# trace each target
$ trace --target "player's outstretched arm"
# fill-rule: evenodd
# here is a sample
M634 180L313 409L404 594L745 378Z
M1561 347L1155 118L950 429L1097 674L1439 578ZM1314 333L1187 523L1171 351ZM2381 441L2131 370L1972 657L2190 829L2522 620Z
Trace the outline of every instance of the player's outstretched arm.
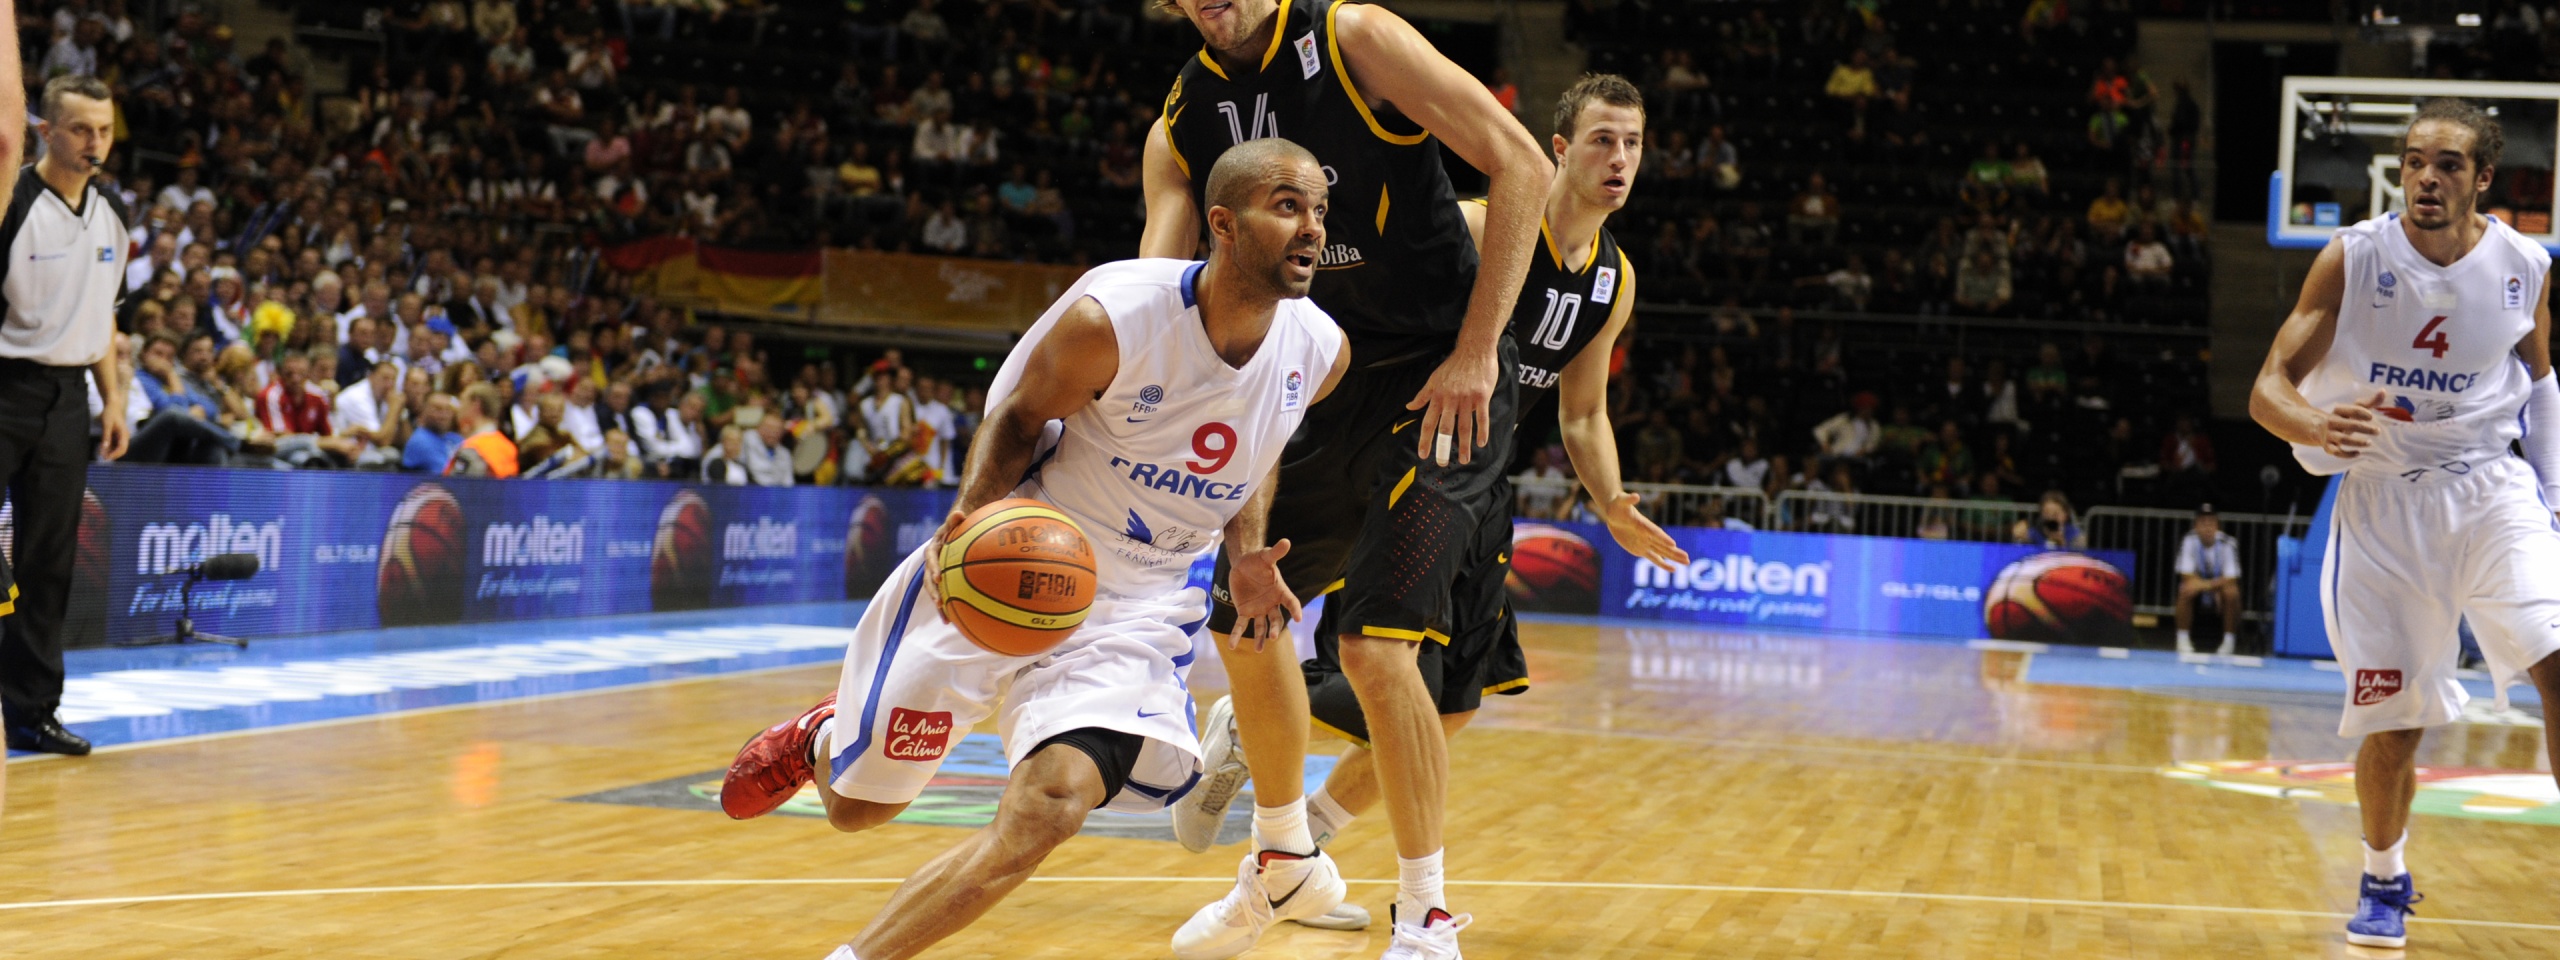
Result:
M1030 352L1019 382L989 411L974 436L954 507L933 539L928 557L938 556L941 545L958 533L966 516L983 505L1003 498L1021 483L1048 422L1065 418L1098 399L1116 377L1119 355L1116 333L1105 309L1087 296L1070 305L1039 343L1022 347ZM942 600L936 578L926 577L937 611Z
M1160 118L1147 133L1142 156L1142 183L1146 213L1139 250L1140 257L1190 259L1196 255L1203 216L1194 203L1190 178L1172 145L1166 119Z
M2374 409L2384 401L2380 391L2358 403L2340 405L2326 412L2315 407L2300 393L2299 384L2324 359L2334 340L2345 284L2343 242L2334 239L2320 252L2305 280L2294 309L2283 324L2253 386L2249 408L2253 420L2288 442L2321 448L2336 457L2351 458L2360 454L2377 430Z
M1617 446L1607 407L1608 367L1613 346L1631 321L1636 275L1621 254L1619 299L1602 331L1569 362L1559 377L1559 423L1569 459L1617 543L1629 553L1651 561L1667 570L1675 564L1685 565L1690 558L1667 533L1635 509L1640 496L1623 489Z
M1416 454L1430 457L1439 436L1452 435L1458 462L1472 462L1473 449L1492 440L1489 401L1498 377L1498 343L1527 273L1546 191L1555 169L1535 138L1476 79L1442 55L1406 21L1381 7L1345 4L1334 16L1343 66L1364 94L1388 103L1432 133L1461 158L1489 176L1491 182L1480 264L1456 351L1438 369L1408 408L1424 410Z

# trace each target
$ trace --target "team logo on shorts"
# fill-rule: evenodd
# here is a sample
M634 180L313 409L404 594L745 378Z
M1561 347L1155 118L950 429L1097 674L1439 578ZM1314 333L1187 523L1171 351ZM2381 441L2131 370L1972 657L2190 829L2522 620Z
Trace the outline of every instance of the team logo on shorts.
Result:
M2358 706L2378 704L2401 691L2403 684L2403 671L2396 670L2357 670L2355 677L2353 703Z
M950 711L925 712L892 707L888 736L883 739L883 755L891 760L924 761L940 760L945 754L954 723Z

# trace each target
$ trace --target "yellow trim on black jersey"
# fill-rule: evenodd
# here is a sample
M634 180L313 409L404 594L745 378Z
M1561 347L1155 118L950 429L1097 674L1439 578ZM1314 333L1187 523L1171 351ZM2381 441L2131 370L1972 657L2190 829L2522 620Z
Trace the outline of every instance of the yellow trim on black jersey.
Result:
M1409 468L1407 474L1395 485L1390 494L1389 505L1391 510L1411 486L1416 478L1419 468Z
M1261 61L1260 69L1267 70L1282 45L1282 39L1286 31L1289 2L1282 0L1277 15L1277 21L1273 27L1273 38ZM1205 44L1198 54L1198 60L1221 78L1232 82Z
M1566 265L1559 246L1550 230L1548 221L1542 216L1539 225L1540 234L1546 249L1557 269L1570 274L1580 275L1589 273L1596 266L1600 244L1601 228L1595 228L1590 243L1590 251L1583 266L1579 268L1571 268ZM1623 250L1619 260L1624 261Z
M1262 59L1260 69L1266 72L1281 47L1287 28L1287 17L1292 5L1290 0L1282 0L1279 4L1271 42Z
M1382 237L1385 233L1385 226L1390 206L1390 198L1388 185L1382 183L1380 196L1376 218L1376 229Z
M1374 135L1392 144L1409 146L1423 143L1430 135L1428 130L1408 136L1402 136L1390 133L1379 123L1352 79L1350 70L1340 54L1338 35L1335 26L1335 17L1340 7L1350 0L1335 0L1326 11L1326 28L1328 51L1331 57L1333 70L1353 105Z
M1164 134L1170 154L1187 179L1192 178L1192 171L1179 149L1177 140L1173 134L1173 127L1187 104L1180 106L1174 105L1181 92L1180 80L1178 76L1165 102Z
M1316 596L1321 597L1340 590L1346 586L1347 579L1338 579L1317 592Z

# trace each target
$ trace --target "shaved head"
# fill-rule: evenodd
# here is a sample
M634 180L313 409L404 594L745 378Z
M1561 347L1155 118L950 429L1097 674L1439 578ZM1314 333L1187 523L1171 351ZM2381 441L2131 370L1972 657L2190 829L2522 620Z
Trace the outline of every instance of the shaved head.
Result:
M1321 168L1312 154L1304 148L1288 140L1273 137L1249 140L1222 153L1211 169L1204 193L1209 206L1222 206L1235 210L1258 204L1273 182L1284 179L1301 164Z

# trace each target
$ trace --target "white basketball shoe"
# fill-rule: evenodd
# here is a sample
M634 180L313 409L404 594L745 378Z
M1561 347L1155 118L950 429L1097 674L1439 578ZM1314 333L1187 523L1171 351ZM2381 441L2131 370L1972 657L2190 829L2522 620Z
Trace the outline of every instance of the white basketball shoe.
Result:
M1320 929L1343 931L1358 931L1367 929L1373 921L1370 912L1363 907L1346 900L1320 917L1298 919L1291 921L1303 926Z
M1236 727L1232 698L1223 696L1214 702L1201 728L1203 770L1200 781L1171 808L1175 838L1190 852L1205 852L1215 845L1232 803L1251 776Z
M1305 857L1267 849L1242 857L1237 885L1223 898L1200 909L1173 935L1172 946L1176 960L1224 960L1247 951L1276 922L1323 918L1343 901L1348 889L1334 860L1320 851Z
M1427 911L1418 925L1406 922L1391 909L1392 940L1380 960L1462 960L1456 935L1473 921L1471 914L1452 915L1436 907Z

